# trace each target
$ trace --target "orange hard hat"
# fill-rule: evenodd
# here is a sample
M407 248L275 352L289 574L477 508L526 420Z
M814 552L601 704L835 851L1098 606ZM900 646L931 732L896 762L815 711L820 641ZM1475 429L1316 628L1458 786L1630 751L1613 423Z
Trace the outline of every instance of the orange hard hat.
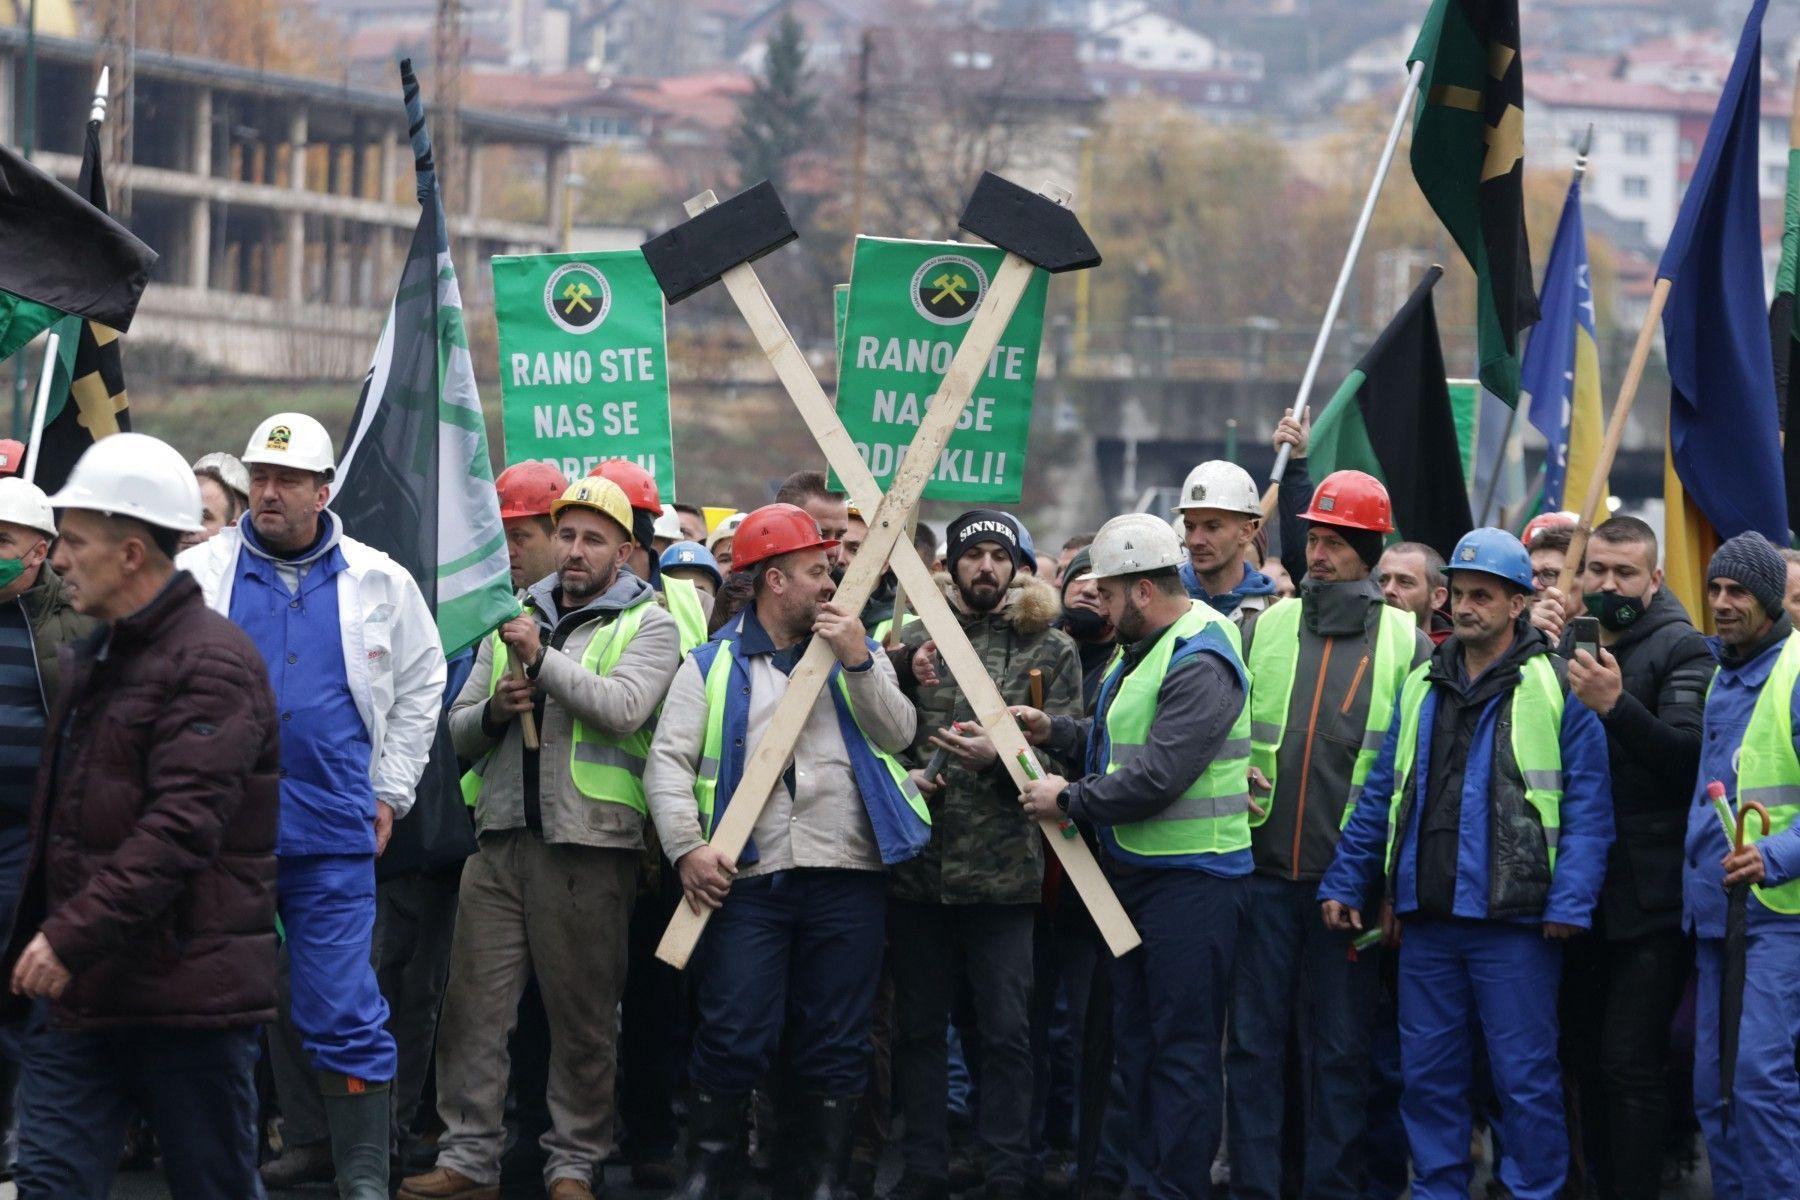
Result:
M1520 540L1528 549L1533 538L1539 533L1547 529L1566 528L1573 529L1578 523L1579 519L1576 513L1565 511L1559 511L1540 514L1529 521L1523 530Z
M495 482L500 504L500 514L503 520L535 516L549 516L553 502L562 496L568 485L562 474L547 462L527 461L510 466L499 475Z
M632 509L649 512L654 517L662 513L662 503L654 477L642 467L621 458L602 462L589 473L589 477L605 478L620 486Z
M838 545L838 541L823 538L815 519L803 509L788 503L775 503L753 510L738 527L733 545L733 570L741 570L770 558L797 551L812 549L830 550Z
M1357 470L1340 470L1329 475L1317 485L1308 508L1302 515L1303 521L1385 534L1393 531L1391 504L1386 487L1375 477Z
M0 439L0 477L18 475L22 471L26 455L26 447L20 442L14 439Z

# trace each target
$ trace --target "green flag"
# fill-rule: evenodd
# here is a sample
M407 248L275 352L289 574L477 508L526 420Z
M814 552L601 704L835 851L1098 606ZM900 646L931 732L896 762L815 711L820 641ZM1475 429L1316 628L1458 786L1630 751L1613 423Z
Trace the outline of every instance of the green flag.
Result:
M1520 383L1519 334L1537 320L1538 304L1533 285L1523 205L1524 103L1517 0L1434 0L1408 62L1424 64L1410 154L1416 182L1477 275L1479 376L1488 389L1512 406L1517 404Z
M1428 544L1446 558L1473 523L1463 479L1463 455L1445 372L1431 291L1443 272L1434 266L1326 406L1311 431L1309 471L1317 478L1342 469L1358 469L1382 481L1389 493L1398 537Z
M1776 400L1782 428L1786 433L1783 450L1785 483L1791 524L1800 518L1800 438L1793 435L1791 422L1790 385L1792 366L1800 355L1800 309L1795 303L1797 267L1800 263L1800 149L1790 149L1788 156L1787 185L1782 248L1770 317L1770 332L1776 390Z

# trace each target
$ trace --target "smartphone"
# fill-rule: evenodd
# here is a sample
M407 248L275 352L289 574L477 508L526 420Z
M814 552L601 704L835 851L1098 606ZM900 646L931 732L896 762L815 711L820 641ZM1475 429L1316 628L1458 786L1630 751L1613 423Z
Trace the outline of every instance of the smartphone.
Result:
M1572 653L1584 650L1597 662L1599 653L1599 619L1589 615L1575 617L1571 623L1573 640Z

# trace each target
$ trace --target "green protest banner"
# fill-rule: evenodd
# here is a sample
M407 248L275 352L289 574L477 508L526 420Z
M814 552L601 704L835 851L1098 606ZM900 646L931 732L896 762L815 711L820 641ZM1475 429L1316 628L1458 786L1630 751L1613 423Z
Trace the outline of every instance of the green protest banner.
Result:
M836 410L874 477L887 488L1005 253L991 246L857 237L841 334ZM1048 275L1040 270L1033 278L923 493L925 499L1006 504L1021 499L1033 391L1043 327Z
M492 257L507 463L544 460L573 480L584 476L602 461L624 457L651 472L665 501L673 500L675 492L663 294L639 250Z

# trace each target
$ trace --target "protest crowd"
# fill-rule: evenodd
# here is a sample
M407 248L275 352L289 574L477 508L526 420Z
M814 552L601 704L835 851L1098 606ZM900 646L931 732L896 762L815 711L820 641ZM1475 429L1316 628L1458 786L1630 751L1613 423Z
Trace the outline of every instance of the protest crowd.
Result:
M494 258L505 447L491 458L416 78L401 65L422 217L350 429L278 411L192 462L159 438L37 411L29 442L0 442L0 972L0 1166L25 1200L104 1200L121 1168L158 1164L176 1198L243 1200L314 1184L347 1200L592 1200L612 1189L672 1200L1357 1198L1651 1200L1704 1175L1719 1200L1800 1200L1800 558L1789 527L1761 271L1754 164L1757 0L1603 446L1595 359L1526 329L1581 331L1587 263L1557 239L1539 306L1527 260L1518 174L1480 104L1521 93L1506 20L1478 30L1439 0L1420 53L1470 86L1420 85L1414 174L1476 271L1483 388L1552 425L1537 509L1491 522L1466 487L1428 274L1314 422L1306 388L1270 433L1271 487L1226 457L1193 464L1169 505L1033 535L1018 512L1048 279L1101 264L1066 196L983 175L959 224L983 244L857 238L838 313L838 396L829 400L750 266L797 236L770 184L756 184L635 250ZM758 495L687 477L675 503L665 308L722 280L824 457L774 465ZM0 146L0 198L24 195L38 236L103 242L93 293L33 302L11 251L0 252L0 307L10 323L60 324L109 372L155 255L103 212ZM1669 505L1660 529L1609 501L1607 478L1661 311L1670 373ZM1418 163L1431 138L1474 151L1458 202ZM1747 135L1749 170L1719 168ZM6 354L33 336L0 323ZM962 509L934 525L921 501Z

